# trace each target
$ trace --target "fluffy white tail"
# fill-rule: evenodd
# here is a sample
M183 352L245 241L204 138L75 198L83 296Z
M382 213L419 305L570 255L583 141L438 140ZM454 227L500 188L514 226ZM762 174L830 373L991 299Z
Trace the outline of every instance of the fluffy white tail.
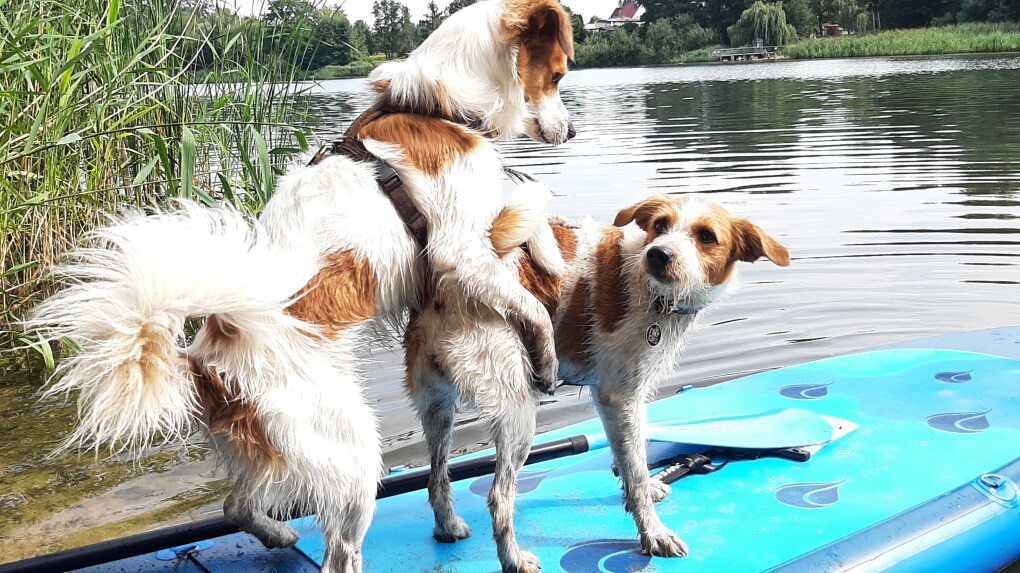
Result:
M493 224L491 232L491 240L496 252L503 254L523 245L528 244L530 257L543 269L553 274L561 274L565 271L566 265L548 220L548 207L551 197L551 191L544 185L537 183L526 183L518 186Z
M109 225L92 233L90 246L70 253L68 262L54 271L67 285L40 305L25 325L47 340L67 339L78 349L75 355L61 362L47 393L77 391L80 424L66 444L131 447L149 442L156 434L172 440L188 430L196 408L194 386L181 347L186 319L215 313L238 318L245 323L268 324L267 315L287 320L283 312L290 299L316 272L315 254L283 252L273 247L265 231L230 208L211 209L186 201L178 211L147 216L138 213L113 219Z

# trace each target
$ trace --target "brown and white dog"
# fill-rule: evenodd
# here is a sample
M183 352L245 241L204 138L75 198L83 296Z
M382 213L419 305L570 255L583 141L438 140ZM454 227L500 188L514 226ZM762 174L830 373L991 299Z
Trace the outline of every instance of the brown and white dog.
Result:
M296 507L317 514L327 542L323 571L361 571L361 544L373 514L382 461L376 417L362 397L361 350L379 328L402 323L407 310L418 305L424 284L435 282L504 314L529 336L540 383L551 388L558 370L550 317L543 306L496 255L488 238L489 227L503 206L501 161L492 140L526 133L544 143L561 144L574 134L557 88L573 52L570 19L557 0L489 0L464 8L449 18L404 61L383 64L371 75L381 113L360 124L355 136L369 151L397 171L412 201L428 222L428 263L376 180L375 165L335 155L286 175L255 226L235 212L186 203L176 212L121 217L96 232L94 245L75 252L63 270L70 283L43 303L28 324L49 340L69 339L79 352L63 361L50 392L79 391L80 422L70 442L132 447L158 434L169 440L188 432L198 419L236 480L223 508L227 517L271 547L294 545L298 534L274 518ZM183 347L186 320L208 317L193 343Z
M684 556L686 544L660 521L652 504L666 496L669 486L649 479L646 462L644 405L659 381L676 368L687 337L702 311L731 286L737 261L753 262L763 256L783 267L789 264L788 250L748 220L732 217L724 208L697 197L652 197L619 212L613 226L586 220L576 223L553 219L550 226L538 224L535 213L544 213L541 196L511 204L493 224L493 245L505 253L504 262L543 303L553 317L561 377L569 383L595 385L594 397L624 485L626 509L634 515L643 551L656 556ZM456 404L462 398L477 407L490 426L497 454L495 474L489 500L498 552L504 570L537 571L537 558L519 548L513 533L513 511L517 474L527 456L535 430L535 397L530 387L529 363L522 358L521 341L497 312L437 291L435 301L414 317L406 335L407 387L423 425L433 467L428 496L435 512L435 538L450 542L470 535L465 522L455 514L446 467ZM540 232L521 245L536 225Z

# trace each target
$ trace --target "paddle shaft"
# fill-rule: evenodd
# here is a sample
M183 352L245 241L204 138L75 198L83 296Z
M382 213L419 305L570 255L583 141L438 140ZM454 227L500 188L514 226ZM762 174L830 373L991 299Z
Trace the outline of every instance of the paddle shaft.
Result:
M6 564L0 564L0 573L55 573L110 563L115 561L236 533L240 530L223 516L148 532ZM587 436L578 435L533 446L525 463L532 464L582 453L590 450ZM429 467L383 477L380 483L377 494L378 499L394 496L427 487L430 474ZM495 464L495 454L448 464L452 482L493 473Z

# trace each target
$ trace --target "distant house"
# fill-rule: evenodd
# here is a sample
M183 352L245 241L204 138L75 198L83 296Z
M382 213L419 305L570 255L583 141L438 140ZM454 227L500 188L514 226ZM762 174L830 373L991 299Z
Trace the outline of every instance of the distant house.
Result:
M641 17L645 10L636 0L620 0L618 7L612 13L609 18L600 18L591 23L585 25L584 30L591 32L599 32L610 31L629 23L633 23L638 25L642 24Z

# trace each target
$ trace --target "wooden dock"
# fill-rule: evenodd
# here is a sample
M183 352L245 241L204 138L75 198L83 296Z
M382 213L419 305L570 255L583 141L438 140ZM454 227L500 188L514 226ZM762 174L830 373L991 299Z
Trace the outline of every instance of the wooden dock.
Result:
M722 48L713 50L712 56L720 59L720 61L742 61L778 59L781 46L766 46L758 45L756 46L747 46L735 48Z

